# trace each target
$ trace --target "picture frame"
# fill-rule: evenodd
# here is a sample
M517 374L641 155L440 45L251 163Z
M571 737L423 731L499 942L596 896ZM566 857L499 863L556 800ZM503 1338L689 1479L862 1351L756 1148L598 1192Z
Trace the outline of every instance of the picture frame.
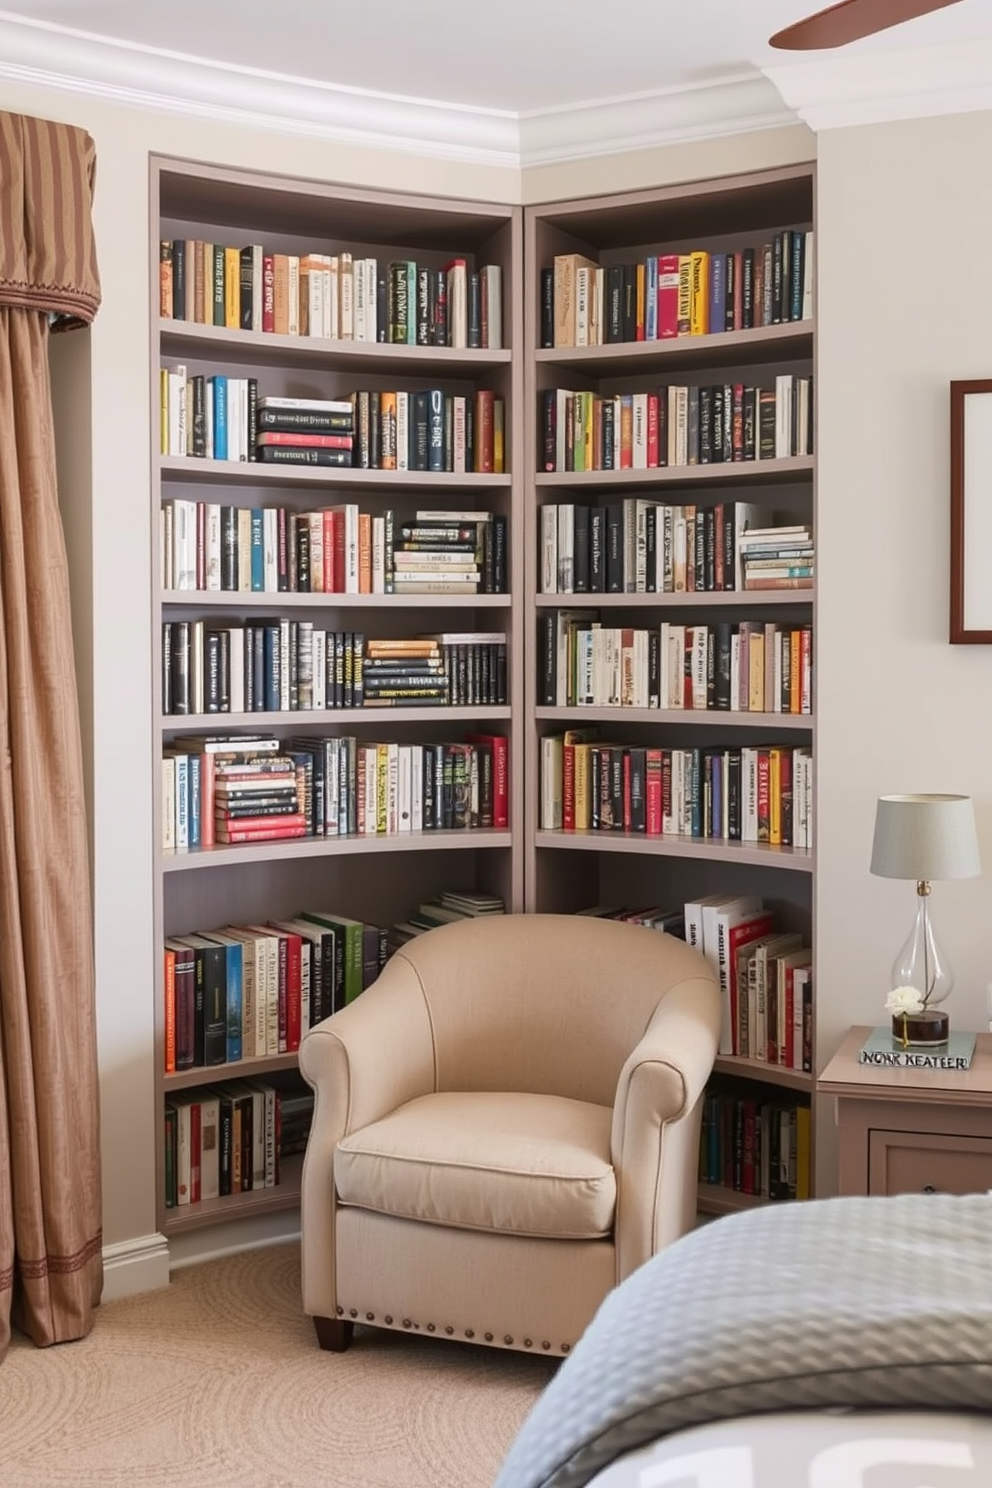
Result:
M950 644L992 644L992 378L952 381L950 385Z

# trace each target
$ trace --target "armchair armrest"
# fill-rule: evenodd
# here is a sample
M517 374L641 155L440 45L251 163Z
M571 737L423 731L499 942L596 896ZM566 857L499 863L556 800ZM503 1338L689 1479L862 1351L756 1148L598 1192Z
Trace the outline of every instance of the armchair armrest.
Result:
M611 1136L612 1157L618 1184L616 1232L618 1282L694 1225L702 1094L717 1054L721 1019L719 988L715 979L702 975L679 982L662 998L642 1039L626 1061L618 1082Z
M419 976L401 952L392 958L374 985L356 1001L307 1032L299 1047L300 1071L315 1091L314 1115L303 1168L301 1199L304 1261L303 1292L305 1312L313 1316L334 1318L336 1308L334 1250L336 1199L332 1164L337 1144L346 1134L376 1121L401 1104L435 1089L435 1056L430 1019ZM319 1258L308 1266L306 1257Z

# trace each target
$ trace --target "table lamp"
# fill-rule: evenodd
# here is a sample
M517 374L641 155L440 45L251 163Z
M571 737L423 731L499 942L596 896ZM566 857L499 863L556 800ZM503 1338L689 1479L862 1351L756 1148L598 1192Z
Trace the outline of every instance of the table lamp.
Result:
M877 802L870 872L875 875L916 881L917 907L914 928L892 967L892 992L887 1005L892 1013L893 1034L905 1045L933 1046L947 1043L950 1017L940 1008L952 989L953 975L948 961L934 938L929 908L932 881L977 876L981 870L971 797L945 794L883 795Z

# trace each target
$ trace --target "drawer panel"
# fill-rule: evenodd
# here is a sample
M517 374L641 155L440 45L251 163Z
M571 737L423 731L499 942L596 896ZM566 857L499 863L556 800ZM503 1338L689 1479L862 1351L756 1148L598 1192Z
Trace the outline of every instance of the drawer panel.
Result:
M868 1193L884 1195L926 1191L962 1194L992 1191L992 1138L954 1134L873 1129L869 1133L869 1159Z

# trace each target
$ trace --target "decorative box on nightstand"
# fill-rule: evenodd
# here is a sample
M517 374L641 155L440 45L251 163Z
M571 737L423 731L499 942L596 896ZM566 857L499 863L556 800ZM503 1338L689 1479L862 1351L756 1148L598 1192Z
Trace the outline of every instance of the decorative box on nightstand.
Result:
M992 1190L992 1034L979 1034L971 1067L966 1071L883 1068L858 1063L858 1052L871 1030L866 1027L854 1027L816 1082L819 1097L835 1097L840 1141L839 1192L843 1195L888 1195L907 1192L977 1193Z

